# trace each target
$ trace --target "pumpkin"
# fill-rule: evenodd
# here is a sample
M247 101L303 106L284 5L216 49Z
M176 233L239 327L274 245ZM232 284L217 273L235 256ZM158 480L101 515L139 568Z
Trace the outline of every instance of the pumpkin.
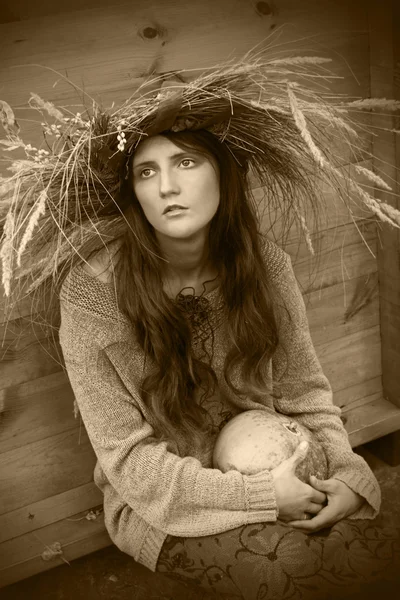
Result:
M271 470L278 466L286 459L293 455L294 451L301 441L305 439L309 442L309 448L305 459L297 466L295 474L301 480L308 483L310 474L320 479L327 479L327 460L322 446L308 429L287 416L272 411L262 410L249 410L241 413L232 418L221 430L216 440L213 452L213 466L224 472L234 469L246 475L250 475L266 469Z

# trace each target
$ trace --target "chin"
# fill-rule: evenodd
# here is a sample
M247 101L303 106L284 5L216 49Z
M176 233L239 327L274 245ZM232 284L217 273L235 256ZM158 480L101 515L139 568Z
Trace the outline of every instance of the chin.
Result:
M202 224L198 226L193 226L193 223L189 226L185 226L184 224L181 224L177 226L173 226L166 228L164 227L157 230L159 234L172 238L177 239L183 239L194 238L202 232L209 230L209 224Z
M194 238L200 233L201 229L195 229L197 230L189 229L188 230L174 231L168 230L170 231L166 231L160 232L164 235L170 238L177 239L189 239Z

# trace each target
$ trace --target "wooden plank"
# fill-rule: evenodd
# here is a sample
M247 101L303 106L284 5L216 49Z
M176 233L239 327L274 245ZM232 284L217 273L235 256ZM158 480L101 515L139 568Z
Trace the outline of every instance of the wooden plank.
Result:
M15 581L28 577L41 571L65 564L61 556L55 556L49 561L45 561L42 557L43 552L56 542L60 543L64 558L69 561L111 544L111 541L105 529L103 515L101 514L94 520L88 520L84 518L76 522L65 519L19 537L2 543L0 547L0 587L11 584ZM81 518L83 513L78 513L74 518Z
M320 194L323 198L322 205L324 209L320 211L318 229L320 231L348 224L371 217L372 213L363 206L357 199L353 191L346 195L346 204L339 198L337 192L325 183L321 181L318 188ZM281 211L277 210L272 210L268 195L263 187L258 186L254 178L251 189L254 200L259 212L260 227L262 231L268 234L271 230L273 235L279 240L281 233ZM348 164L344 171L350 176L367 192L371 192L371 187L365 177L356 171L355 166L372 169L372 160L357 161L353 160L353 164ZM294 222L288 234L288 239L294 238L298 238L299 234L297 226ZM306 218L309 229L313 232L312 223ZM351 209L352 213L351 215L347 207Z
M27 382L17 386L0 390L0 406L2 406L1 417L2 415L0 434L0 454L16 449L52 436L75 428L79 426L79 421L73 417L73 406L74 396L66 374L62 370L53 374Z
M315 257L311 256L309 251L304 242L291 240L283 247L291 256L297 278L301 289L304 294L320 290L361 276L365 276L375 273L377 269L376 262L376 240L375 223L365 222L359 222L359 228L363 237L351 223L321 232L317 239L315 235Z
M95 519L91 520L85 519L86 511L75 514L67 519L63 519L43 527L35 531L30 532L9 540L4 541L0 546L0 564L2 569L27 560L33 557L40 556L46 547L57 541L64 545L86 537L90 534L96 533L103 529L104 525L104 516L102 511ZM102 507L95 507L100 510Z
M367 393L363 396L356 399L352 398L352 399L348 404L341 407L345 412L352 411L356 409L361 409L364 405L374 401L380 400L382 397L382 386L377 386L377 391L373 393ZM371 382L379 380L381 381L381 378L374 378L373 380L369 380L370 386L369 392L372 392L372 386Z
M13 60L23 65L25 57L30 57L31 62L58 65L61 57L71 70L80 63L89 66L95 57L95 64L106 68L111 63L114 67L114 78L120 64L129 59L141 60L156 55L163 72L181 69L213 66L225 57L241 56L257 43L269 46L270 53L280 56L287 45L294 50L332 52L338 56L338 63L348 77L348 81L336 80L335 85L353 85L354 95L360 95L363 85L368 89L367 70L357 68L354 63L359 60L366 66L367 41L365 16L356 2L350 7L342 0L335 6L327 0L309 0L301 6L294 0L279 0L279 6L274 3L271 14L263 14L245 0L196 0L184 4L178 0L139 1L112 6L108 3L97 4L91 9L82 3L77 19L72 5L62 18L50 14L54 9L40 18L35 10L27 20L2 26L4 44L3 63L7 68ZM293 27L282 27L269 38L271 27L289 22ZM356 32L347 33L351 17L357 23ZM153 31L146 37L145 27L150 27ZM86 73L89 82L95 73ZM351 70L346 62L349 57L352 61ZM12 42L17 38L21 41L13 46ZM18 74L12 77L17 85ZM304 41L303 36L314 36ZM296 36L292 35L296 26ZM149 65L143 62L145 68Z
M75 488L70 489L60 494L46 498L0 516L0 543L38 529L65 518L72 517L78 513L91 510L94 506L98 506L102 504L104 497L93 481Z
M0 338L1 342L0 353L0 362L4 361L19 360L26 350L26 349L34 344L43 342L49 340L58 341L58 324L45 323L46 314L36 314L35 313L26 317L14 319L0 325Z
M365 379L360 382L349 386L341 390L336 390L334 394L334 403L340 407L353 407L358 406L359 403L363 403L367 397L373 396L376 397L383 397L382 384L382 379L381 375L379 375L370 379Z
M4 360L0 362L0 385L4 388L10 387L58 372L62 367L62 354L59 344L54 344L50 339L46 339L39 342L27 346L18 361L10 360Z
M39 573L53 568L65 564L61 559L56 557L53 561L46 562L39 556L12 566L0 572L0 588L35 575ZM69 561L71 561L111 545L113 543L104 527L103 530L71 543L64 549Z
M164 73L179 69L199 69L211 67L225 59L241 56L257 44L270 46L270 55L280 57L283 49L292 48L296 52L331 54L338 60L331 68L338 78L334 80L334 94L346 93L355 96L366 95L369 83L367 27L362 34L362 14L356 6L351 12L342 0L340 10L327 0L310 0L300 7L292 0L280 0L279 15L258 13L257 6L244 0L222 0L216 3L211 0L198 0L185 4L170 0L149 3L145 0L116 6L97 6L91 10L80 10L78 20L74 12L65 13L62 19L52 15L38 18L36 13L28 20L0 26L0 34L3 40L0 73L6 102L18 107L19 120L32 144L39 146L41 134L30 121L36 118L35 113L23 109L27 102L27 90L31 89L51 101L71 106L71 110L82 112L82 92L76 91L59 76L44 67L56 69L91 96L101 100L105 106L125 100L142 81L144 74L151 72ZM350 13L358 15L357 33L347 34ZM273 26L285 24L288 20L296 26L297 42L293 40L292 27L280 27L279 33L269 30ZM40 64L43 68L23 66L27 64ZM86 97L84 104L91 107L91 99ZM323 40L323 47L317 40L319 34ZM271 32L276 38L267 39ZM152 35L146 38L146 29Z
M1 454L2 466L1 513L6 513L85 484L92 480L96 459L85 430L83 426L74 428Z
M326 344L321 344L316 347L316 351L324 372L331 384L334 394L338 391L346 389L350 387L380 376L382 371L380 359L381 353L380 332L379 325L369 329L363 330Z
M51 322L55 321L59 318L58 299L53 297L48 294L39 299L31 296L25 296L18 298L18 294L15 298L8 298L1 294L0 295L0 324L5 327L6 327L7 322L16 319L22 319L27 316L33 314L37 314L38 320L42 322L42 317L47 316ZM0 266L0 277L1 275L1 264Z
M398 366L400 362L400 246L400 232L385 225L382 229L382 239L383 245L378 247L378 265L380 288L380 309L381 321L383 380L384 396L400 407L400 379L398 375ZM388 0L378 4L370 0L368 6L370 33L371 97L400 98L400 87L395 76L395 66L400 65L400 43L398 37L398 30L400 26L400 12L398 3ZM384 178L390 183L398 181L394 191L400 192L400 171L396 167L396 155L400 165L400 143L393 133L382 131L379 137L373 139L374 164L384 172ZM400 210L400 198L377 190L375 196ZM395 126L395 118L379 117L376 124L390 129Z
M39 555L0 571L0 588L35 575L39 573L53 568L65 564L61 558L56 557L51 561L46 562ZM63 547L67 556L69 561L71 561L111 545L112 542L105 528L97 532L92 534L85 538L76 540L68 545Z
M352 447L356 447L400 429L400 408L388 401L381 398L372 401L359 406L352 410L343 411L343 415L347 417L347 421L345 425Z
M365 275L312 292L304 296L312 339L315 346L339 339L355 332L375 326L379 324L379 302L377 277L376 273Z

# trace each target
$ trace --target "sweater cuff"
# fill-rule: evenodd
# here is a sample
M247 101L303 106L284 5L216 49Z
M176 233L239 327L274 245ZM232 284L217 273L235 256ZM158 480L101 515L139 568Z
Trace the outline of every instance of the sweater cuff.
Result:
M365 500L364 504L362 504L360 508L347 518L352 519L374 519L379 513L381 502L381 494L378 482L374 483L371 479L367 479L364 474L360 473L358 474L353 471L350 473L344 472L340 472L332 476L333 478L341 481L356 493L362 496Z
M269 520L276 520L278 517L278 510L275 493L275 489L272 476L270 470L264 470L252 475L243 475L245 490L245 498L247 511L252 512L261 512L270 511L272 518Z

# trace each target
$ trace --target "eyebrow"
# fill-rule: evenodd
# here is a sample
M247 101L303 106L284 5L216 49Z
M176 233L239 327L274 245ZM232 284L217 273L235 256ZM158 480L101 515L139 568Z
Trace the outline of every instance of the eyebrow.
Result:
M190 150L186 151L182 151L169 156L168 158L171 159L175 159L192 154L197 156L201 156L200 153L199 153L194 150ZM157 165L157 162L153 160L146 160L139 163L133 167L134 170L140 167L152 165Z

